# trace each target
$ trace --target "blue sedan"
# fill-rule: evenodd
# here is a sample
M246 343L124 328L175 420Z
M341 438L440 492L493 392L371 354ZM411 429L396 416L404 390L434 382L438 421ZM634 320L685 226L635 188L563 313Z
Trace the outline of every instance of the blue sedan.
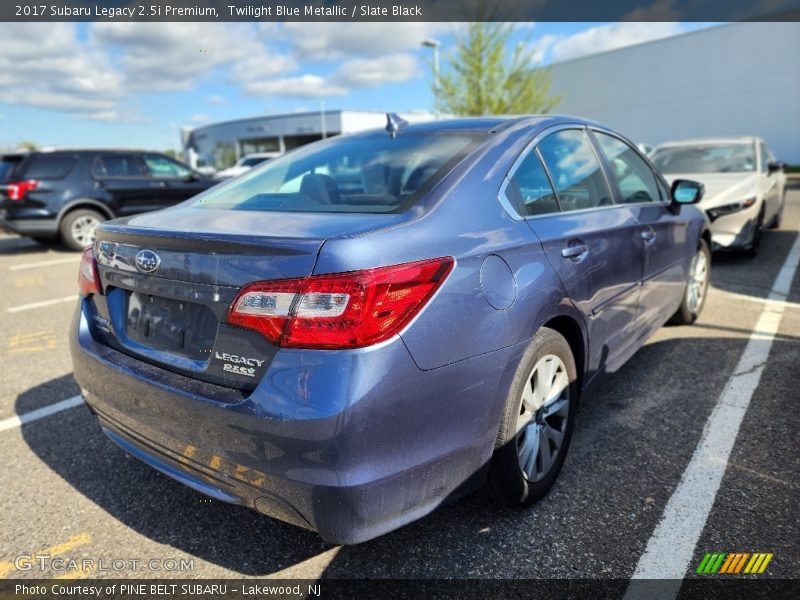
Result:
M524 508L545 495L555 482L567 454L579 399L601 373L617 371L668 319L689 325L702 310L709 282L709 231L696 204L704 191L699 183L680 179L671 185L627 139L597 123L557 116L464 119L409 125L389 114L387 129L337 137L302 147L169 209L102 223L79 268L80 300L70 333L74 373L87 404L110 440L157 470L215 499L251 507L267 515L319 532L327 541L352 544L373 538L422 517L446 501L484 485L502 502Z

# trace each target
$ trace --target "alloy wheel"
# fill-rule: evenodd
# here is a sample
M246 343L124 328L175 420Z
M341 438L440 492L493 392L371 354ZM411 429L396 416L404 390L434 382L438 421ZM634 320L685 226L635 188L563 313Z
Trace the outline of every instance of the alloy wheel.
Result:
M96 218L88 215L84 215L79 217L71 224L70 233L73 240L77 243L83 246L87 246L93 243L95 239L95 231L101 221Z
M706 254L702 251L698 251L694 257L691 265L688 284L686 289L687 299L686 305L692 314L696 314L703 303L707 288L708 282L708 260Z
M516 439L519 466L525 478L531 482L538 482L546 476L556 461L563 447L568 421L570 407L569 396L569 378L565 363L556 355L546 355L538 361L526 380L521 398Z

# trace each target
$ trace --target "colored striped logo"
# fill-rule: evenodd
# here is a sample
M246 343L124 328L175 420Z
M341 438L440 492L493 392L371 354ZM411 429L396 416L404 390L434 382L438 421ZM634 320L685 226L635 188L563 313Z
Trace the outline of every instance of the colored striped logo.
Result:
M706 553L696 570L697 574L759 574L764 573L768 565L773 557L773 553Z

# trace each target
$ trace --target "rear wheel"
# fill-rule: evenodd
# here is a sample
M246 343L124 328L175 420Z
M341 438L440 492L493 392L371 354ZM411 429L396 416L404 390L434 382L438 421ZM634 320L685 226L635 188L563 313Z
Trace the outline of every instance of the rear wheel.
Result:
M94 242L96 227L107 219L101 214L94 210L81 208L72 211L66 214L62 220L60 227L61 240L66 247L72 250L81 250Z
M578 394L576 366L569 344L558 332L544 327L535 337L522 358L507 398L506 405L488 475L487 488L498 500L513 506L528 506L545 495L553 485L563 464L570 443Z
M710 277L710 251L705 241L701 240L700 245L691 262L686 285L681 305L671 320L674 323L687 325L695 322L703 309L705 303Z

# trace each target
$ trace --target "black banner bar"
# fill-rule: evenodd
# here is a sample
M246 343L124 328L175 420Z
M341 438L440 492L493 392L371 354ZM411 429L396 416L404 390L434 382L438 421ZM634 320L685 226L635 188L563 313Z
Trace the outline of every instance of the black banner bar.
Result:
M207 21L324 21L335 22L353 21L414 22L435 21L448 22L471 21L639 21L703 22L718 21L796 21L800 19L800 0L570 0L341 0L245 0L144 0L138 1L92 0L4 0L0 5L0 21L19 22L90 21L174 22Z
M363 580L333 579L329 580L211 579L185 580L110 579L40 580L0 580L0 599L73 600L250 600L315 598L356 600L381 599L473 599L488 600L496 598L545 599L578 598L592 600L621 598L626 595L644 600L663 597L686 599L768 598L774 600L797 598L800 587L798 580L759 578L746 576L734 577L709 576L685 581L608 579L586 580L539 580L525 579L505 580L445 579L435 580L397 580L381 579Z

